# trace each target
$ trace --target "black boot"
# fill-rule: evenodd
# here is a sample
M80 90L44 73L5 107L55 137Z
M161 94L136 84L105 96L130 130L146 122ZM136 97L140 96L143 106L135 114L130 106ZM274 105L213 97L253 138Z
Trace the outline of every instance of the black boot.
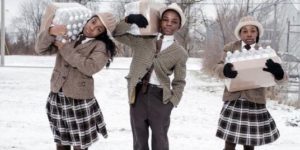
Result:
M70 150L72 148L70 146L66 145L58 145L57 143L56 150Z
M225 144L225 146L224 150L235 150L236 144L235 143L231 143L226 141Z
M88 150L88 148L82 149L79 147L81 146L74 146L73 149L75 150Z
M254 150L254 146L252 146L244 145L244 150Z

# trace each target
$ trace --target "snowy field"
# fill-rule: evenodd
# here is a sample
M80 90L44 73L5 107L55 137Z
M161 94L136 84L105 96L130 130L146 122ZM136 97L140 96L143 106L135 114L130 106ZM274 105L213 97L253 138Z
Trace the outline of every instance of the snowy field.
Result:
M49 82L53 64L54 64L54 57L9 56L5 58L7 67L0 67L0 150L54 150L55 146L49 126L45 111L45 107L47 96L49 92ZM201 67L200 59L190 59L188 62L187 83L182 100L178 107L173 110L171 118L171 124L169 132L170 150L222 150L224 142L215 136L219 114L222 106L221 98L223 89L223 83L209 77L199 71ZM110 69L104 69L94 76L95 82L95 93L104 115L108 130L109 137L106 139L101 138L88 150L132 150L132 137L129 119L129 109L127 101L127 91L124 77L127 73L130 59L122 58L116 58L112 64ZM300 150L300 123L294 122L293 124L293 119L300 119L300 111L292 107L279 104L275 101L269 100L267 106L270 112L274 118L281 133L281 137L273 143L268 145L257 147L257 150ZM242 146L238 146L236 150L241 150Z

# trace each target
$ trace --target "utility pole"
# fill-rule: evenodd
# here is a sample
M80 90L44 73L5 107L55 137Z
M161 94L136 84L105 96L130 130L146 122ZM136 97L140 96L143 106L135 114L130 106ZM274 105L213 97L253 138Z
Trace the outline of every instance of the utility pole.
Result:
M289 45L289 41L290 27L290 21L288 18L287 23L288 27L287 32L287 41L286 50L288 54Z
M5 18L4 16L5 10L5 6L4 8L5 4L5 0L1 0L1 62L0 66L4 66L4 62L5 48L5 20L4 22Z
M278 43L277 40L278 42L277 37L278 37L277 34L277 5L278 1L276 1L274 5L274 19L273 34L272 45L274 48L274 49L278 51Z

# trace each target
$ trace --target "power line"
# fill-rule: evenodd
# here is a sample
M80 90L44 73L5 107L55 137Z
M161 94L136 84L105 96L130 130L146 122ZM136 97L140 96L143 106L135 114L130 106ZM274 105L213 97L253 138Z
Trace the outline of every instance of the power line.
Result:
M225 3L215 2L217 3L206 2L197 1L193 2L175 2L178 4L193 4L198 3L196 4L212 5L225 5L223 4L230 5L239 5L237 4L241 5L242 4L247 5L247 3L237 3L231 2ZM98 2L106 2L121 3L128 3L131 1L114 1L105 0L101 1L95 1ZM277 2L253 2L255 3L250 3L250 5L266 4L274 4ZM290 4L300 4L300 2L294 2L296 3L290 2L281 2L276 4L280 4L286 5Z

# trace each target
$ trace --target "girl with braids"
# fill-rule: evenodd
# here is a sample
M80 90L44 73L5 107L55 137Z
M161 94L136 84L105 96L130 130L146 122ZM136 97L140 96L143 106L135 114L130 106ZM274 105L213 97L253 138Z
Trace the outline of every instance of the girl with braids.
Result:
M47 114L56 145L56 150L70 150L72 145L75 150L87 150L94 142L98 140L98 133L101 133L106 139L107 133L101 110L94 95L94 81L92 76L99 71L106 65L108 66L110 61L116 53L114 42L108 37L114 29L117 22L111 13L99 13L99 14L92 16L85 25L81 34L77 40L69 43L63 43L55 40L56 36L61 36L66 34L66 26L62 25L54 25L39 33L36 44L36 52L40 54L52 53L56 53L56 61L51 80L51 91L48 98L46 106Z

